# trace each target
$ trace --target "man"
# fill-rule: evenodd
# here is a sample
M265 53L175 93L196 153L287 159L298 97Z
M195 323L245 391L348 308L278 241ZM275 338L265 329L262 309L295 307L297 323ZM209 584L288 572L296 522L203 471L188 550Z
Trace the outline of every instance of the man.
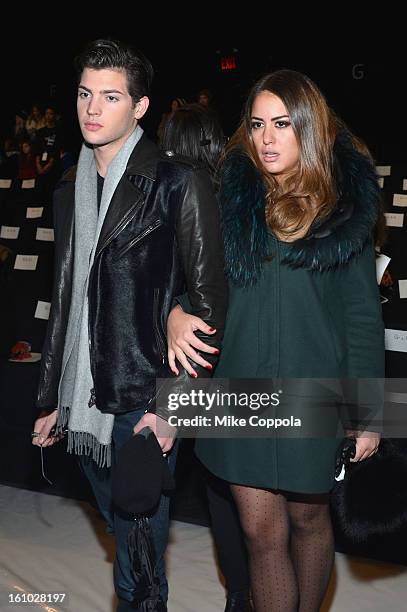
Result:
M36 153L36 167L38 176L42 178L40 181L44 187L52 190L60 176L60 166L59 162L61 143L60 127L57 122L56 110L52 107L48 106L45 111L44 118L45 125L37 131L34 146Z
M66 174L54 194L56 272L52 305L43 355L38 404L45 411L36 421L34 443L45 447L54 443L64 428L68 428L68 450L77 453L90 480L102 512L114 530L116 541L114 579L120 611L130 610L135 593L127 546L127 535L133 523L132 519L111 511L110 479L102 474L116 459L118 451L131 436L148 424L156 434L163 453L171 451L174 433L165 436L159 426L163 418L145 411L153 408L157 377L172 376L167 363L165 332L167 317L175 296L187 290L196 314L204 319L206 325L197 334L214 348L207 368L198 366L198 376L208 376L216 361L224 324L227 291L223 273L222 249L218 229L218 209L207 172L197 163L161 152L144 134L138 123L147 110L153 70L147 59L119 42L98 40L89 44L78 60L79 80L77 106L80 127L85 140L76 170ZM159 567L161 597L166 601L167 591L163 560L168 534L168 499L163 496L151 522ZM188 379L188 373L180 367L180 375L168 382L176 390ZM169 453L170 467L175 463L175 453ZM165 418L165 411L160 405L156 411Z

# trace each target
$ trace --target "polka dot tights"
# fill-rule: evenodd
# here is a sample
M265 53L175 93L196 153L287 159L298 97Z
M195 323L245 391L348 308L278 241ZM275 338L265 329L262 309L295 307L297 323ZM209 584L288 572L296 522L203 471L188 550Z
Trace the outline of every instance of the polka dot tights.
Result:
M334 561L334 543L329 511L329 495L303 495L265 490L232 484L231 489L237 505L248 548L252 594L256 612L318 612L325 594Z

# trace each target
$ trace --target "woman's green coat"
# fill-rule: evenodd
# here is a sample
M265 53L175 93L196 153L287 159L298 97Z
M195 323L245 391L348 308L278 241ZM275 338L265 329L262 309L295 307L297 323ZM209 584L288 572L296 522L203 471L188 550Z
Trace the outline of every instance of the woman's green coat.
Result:
M375 268L375 254L372 235L377 216L380 194L375 171L369 160L354 149L346 132L341 132L335 145L333 167L338 197L334 212L325 221L315 221L306 237L291 243L277 241L268 231L264 219L264 187L260 176L250 160L240 151L231 152L224 165L220 195L225 253L226 271L230 281L229 307L221 355L214 377L242 379L283 379L291 391L293 379L381 379L384 375L384 333ZM320 423L323 418L326 435L317 437L296 433L293 438L272 429L267 437L251 438L197 438L195 450L200 460L214 474L231 482L252 486L308 493L322 493L330 490L333 484L335 454L338 444L338 413L343 425L374 430L378 427L372 422L377 406L359 406L358 415L365 408L364 421L335 407L315 404L294 391L289 408L275 407L274 416L296 415L308 423Z

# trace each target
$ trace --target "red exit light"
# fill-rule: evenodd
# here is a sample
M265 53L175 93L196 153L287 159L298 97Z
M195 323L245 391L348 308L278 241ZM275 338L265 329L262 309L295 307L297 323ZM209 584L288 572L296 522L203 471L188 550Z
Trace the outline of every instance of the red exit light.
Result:
M220 66L222 71L228 71L236 69L236 57L234 56L229 56L227 57L222 57L221 59Z

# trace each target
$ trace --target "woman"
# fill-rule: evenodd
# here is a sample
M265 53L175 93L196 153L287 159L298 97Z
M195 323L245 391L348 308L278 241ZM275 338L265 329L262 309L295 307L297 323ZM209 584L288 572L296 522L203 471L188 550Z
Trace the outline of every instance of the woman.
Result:
M225 612L251 612L249 591L250 587L246 549L234 502L229 487L225 481L217 478L206 470L205 474L208 503L211 519L211 525L221 570L226 582L227 598ZM161 145L164 150L170 150L180 155L191 157L205 165L213 180L215 189L217 190L216 170L225 144L225 136L215 114L207 111L197 104L189 104L175 110L165 125Z
M380 378L384 376L384 335L375 270L375 259L372 235L377 216L380 193L371 159L362 153L359 141L336 119L316 85L303 74L283 69L266 76L255 84L247 99L242 123L228 144L222 168L220 194L226 270L230 285L229 308L221 357L214 376L228 378L303 380ZM248 547L252 590L256 611L310 612L319 610L328 584L334 558L334 544L329 512L329 492L334 482L337 412L302 399L298 393L292 407L306 420L330 419L325 425L332 435L293 437L272 435L255 439L197 439L196 454L211 472L231 483ZM175 357L185 366L187 355L202 366L205 362L195 349L204 348L193 338L197 320L176 308L169 317L169 352L172 368L176 372ZM352 414L342 417L346 433L357 437L355 462L375 454L380 436L365 425L372 421L372 414L364 414L364 423Z
M38 105L34 104L31 109L30 113L27 118L25 123L25 127L28 133L30 139L33 144L36 139L38 130L42 128L46 125L45 119Z
M178 154L191 157L203 163L207 168L216 187L216 171L225 143L225 137L219 123L214 115L205 111L200 105L194 103L175 108L164 127L161 146L165 150L171 150Z

